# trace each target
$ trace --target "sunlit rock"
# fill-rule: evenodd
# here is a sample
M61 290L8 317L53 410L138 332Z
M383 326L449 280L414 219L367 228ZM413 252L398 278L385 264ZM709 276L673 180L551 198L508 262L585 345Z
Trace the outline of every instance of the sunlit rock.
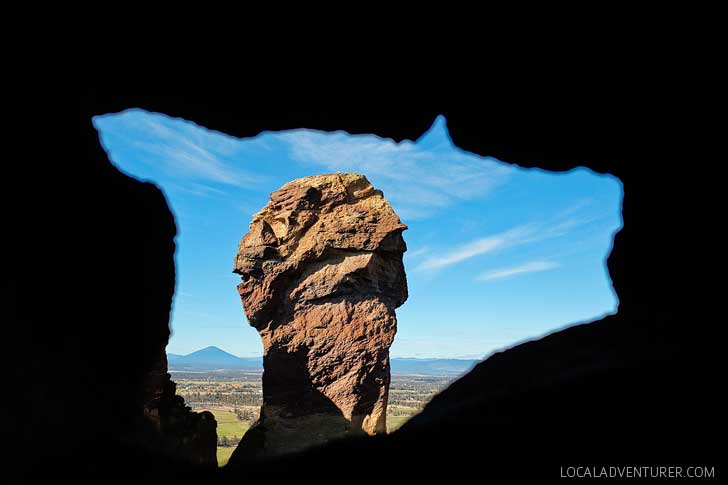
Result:
M406 246L401 234L406 228L380 191L375 189L362 174L333 174L301 178L286 184L270 196L270 202L254 216L249 230L240 243L233 270L243 278L238 288L248 320L259 332L264 348L263 404L259 420L249 429L230 462L254 456L269 456L294 451L352 434L377 434L386 432L386 411L390 378L389 348L396 332L395 309L407 300L407 285L402 259Z

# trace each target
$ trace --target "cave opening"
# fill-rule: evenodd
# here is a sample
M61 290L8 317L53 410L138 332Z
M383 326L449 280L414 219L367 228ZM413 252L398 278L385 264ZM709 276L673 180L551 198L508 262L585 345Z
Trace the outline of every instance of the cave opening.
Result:
M523 169L495 159L462 151L453 144L441 115L417 141L396 142L374 136L302 129L262 133L252 138L238 139L165 115L135 109L96 117L94 123L111 161L122 171L141 180L153 182L163 190L177 221L177 285L170 324L173 333L167 348L168 365L179 394L196 410L212 410L218 424L218 464L223 464L256 417L263 400L261 340L245 322L236 288L242 277L231 272L233 256L252 216L267 203L269 194L293 179L325 173L363 173L387 199L408 228L404 236L408 249L404 256L410 299L397 310L397 335L391 348L392 379L387 410L388 427L393 430L424 407L431 397L482 359L499 350L578 322L590 321L615 312L618 304L605 264L615 233L621 229L622 186L617 178L581 168L558 174L536 169Z

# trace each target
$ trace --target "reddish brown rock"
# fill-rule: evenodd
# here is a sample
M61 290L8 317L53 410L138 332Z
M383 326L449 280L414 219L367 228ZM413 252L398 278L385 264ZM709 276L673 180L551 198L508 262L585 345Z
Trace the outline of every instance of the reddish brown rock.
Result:
M248 320L259 331L264 347L263 403L260 418L245 436L231 462L250 456L267 456L294 451L350 434L377 434L386 432L386 412L390 375L389 352L396 330L395 309L407 299L407 286L402 257L407 248L401 234L406 228L379 190L375 190L362 174L333 174L301 178L286 184L270 196L270 201L254 218L240 244L233 271L243 276L238 288Z

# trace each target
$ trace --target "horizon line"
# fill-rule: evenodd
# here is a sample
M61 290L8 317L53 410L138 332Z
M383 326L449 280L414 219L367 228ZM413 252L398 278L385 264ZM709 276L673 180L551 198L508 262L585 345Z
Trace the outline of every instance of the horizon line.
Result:
M426 359L455 360L481 361L487 358L487 354L481 357L469 356L416 356L394 355L389 357L392 359L411 359L428 360ZM241 356L214 345L209 345L187 353L170 352L165 348L165 354L167 355L171 354L184 357L209 348L214 348L220 350L237 358L245 359L248 358L263 358L265 355L249 355Z

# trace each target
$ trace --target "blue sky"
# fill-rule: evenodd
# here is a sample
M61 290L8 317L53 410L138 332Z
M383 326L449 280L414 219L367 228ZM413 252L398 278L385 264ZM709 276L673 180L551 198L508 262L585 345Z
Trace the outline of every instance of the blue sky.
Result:
M450 141L444 116L433 120L433 126L417 140L398 143L372 135L350 135L342 131L326 132L303 129L280 132L265 132L253 138L240 139L209 130L188 121L137 109L95 117L94 122L112 162L128 175L157 184L163 190L177 220L177 283L173 306L169 352L184 354L212 344L240 356L262 355L262 346L255 330L247 324L236 288L240 278L232 273L233 257L253 215L267 203L269 194L291 179L322 173L349 172L364 173L376 188L380 188L409 229L403 233L409 249L404 258L410 297L398 311L398 332L391 350L393 356L422 357L483 357L495 351L574 323L588 321L616 311L618 303L605 264L615 234L621 226L622 185L617 178L580 168L563 174L523 168L459 150Z

